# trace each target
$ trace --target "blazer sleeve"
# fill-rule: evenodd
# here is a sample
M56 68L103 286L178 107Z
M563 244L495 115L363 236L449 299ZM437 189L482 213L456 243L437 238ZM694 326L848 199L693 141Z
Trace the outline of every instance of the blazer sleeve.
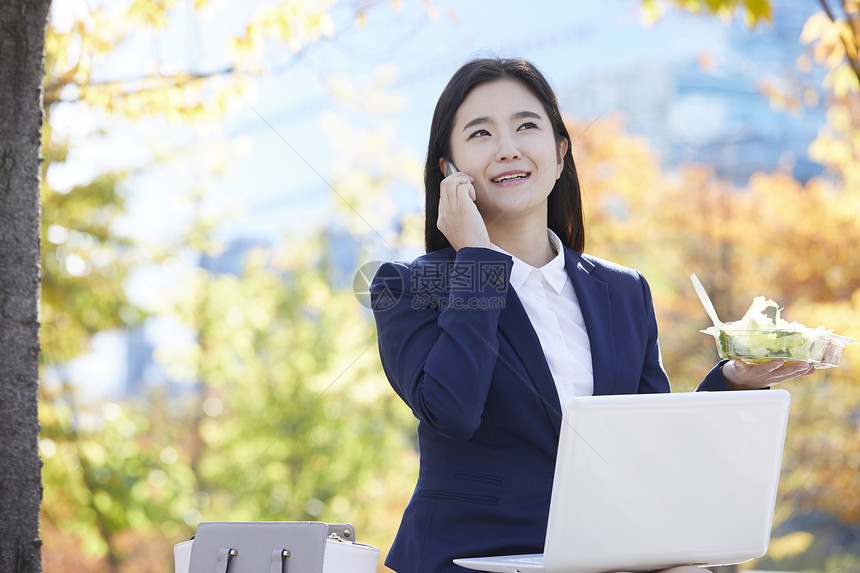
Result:
M668 377L663 366L657 338L657 325L651 292L646 280L639 274L643 288L646 312L648 319L648 347L645 361L643 365L639 388L639 393L654 392L668 392L670 387ZM713 367L699 385L695 391L730 391L722 374L722 367L728 360L723 360Z
M386 263L379 268L370 286L371 302L376 323L380 355L383 368L392 387L411 409L418 419L445 436L456 439L467 439L476 431L480 424L498 353L497 323L508 291L512 259L508 256L486 248L461 248L452 260L423 257L411 264Z
M711 370L702 382L697 388L696 391L730 391L731 389L727 385L722 373L722 366L729 360L722 360L715 366Z
M650 288L644 277L636 271L641 282L644 298L645 314L647 322L646 333L646 350L639 383L639 393L670 392L670 384L668 376L663 365L658 339L658 326Z

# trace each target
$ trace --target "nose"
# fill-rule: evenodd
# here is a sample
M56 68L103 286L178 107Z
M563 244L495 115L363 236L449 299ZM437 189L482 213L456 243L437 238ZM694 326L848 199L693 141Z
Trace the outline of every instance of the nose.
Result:
M521 154L515 141L514 137L510 134L502 134L499 138L498 143L498 147L496 155L496 161L507 161L519 159L521 158Z

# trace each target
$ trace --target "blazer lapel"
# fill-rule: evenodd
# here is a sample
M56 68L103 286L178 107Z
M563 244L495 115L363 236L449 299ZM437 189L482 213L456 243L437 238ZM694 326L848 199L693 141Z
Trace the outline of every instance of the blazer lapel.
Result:
M505 307L500 314L498 327L526 368L526 374L505 360L501 353L498 358L521 379L523 384L531 385L540 398L548 418L558 437L561 423L561 408L555 383L538 337L519 298L512 286L507 293Z
M604 395L611 394L614 385L616 356L613 331L609 291L609 285L592 274L596 265L575 251L565 247L565 268L572 282L583 315L589 338L592 357L594 384L594 395Z

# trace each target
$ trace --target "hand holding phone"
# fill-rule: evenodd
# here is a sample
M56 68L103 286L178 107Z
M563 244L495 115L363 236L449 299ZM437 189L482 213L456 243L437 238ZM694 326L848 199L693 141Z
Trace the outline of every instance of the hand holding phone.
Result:
M446 179L458 173L458 169L450 159L444 159L445 173ZM458 185L466 185L468 192L468 194L472 201L476 200L475 190L472 184L473 178L470 176L464 174L468 179L468 181L464 183L458 183Z
M490 243L486 225L475 203L476 196L472 177L464 173L458 171L452 161L445 159L444 163L446 176L443 180L440 187L440 201L437 222L437 226L456 250L465 247L487 247Z

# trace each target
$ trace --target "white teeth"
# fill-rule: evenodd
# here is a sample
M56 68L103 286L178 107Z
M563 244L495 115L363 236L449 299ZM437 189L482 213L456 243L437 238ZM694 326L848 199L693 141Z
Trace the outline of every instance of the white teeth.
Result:
M517 174L500 176L492 180L494 182L503 182L516 179L521 179L526 177L529 175L526 173L521 173Z

